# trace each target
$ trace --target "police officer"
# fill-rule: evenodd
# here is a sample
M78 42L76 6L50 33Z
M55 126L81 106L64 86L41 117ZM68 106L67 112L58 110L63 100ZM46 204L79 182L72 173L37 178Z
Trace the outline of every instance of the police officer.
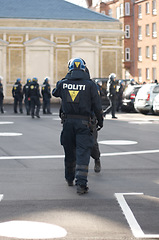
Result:
M31 80L31 78L29 78L28 77L27 82L24 86L23 89L24 101L27 115L30 115L30 111L31 105L30 98L28 96L29 87Z
M97 119L94 113L95 112L91 112L91 119L90 117L91 129L92 135L94 138L94 144L91 151L91 156L94 160L95 165L94 166L94 171L97 173L99 173L101 170L100 153L98 141L97 142L98 135L97 126L96 128L97 123ZM101 95L101 84L100 84L96 82L96 84L99 96ZM62 120L63 113L62 106L61 106L59 111L59 115L61 119L61 123L63 123L63 118ZM86 66L85 71L87 75L87 79L91 80L90 78L90 74L88 69L87 66ZM65 79L69 79L70 77L71 72L68 72L65 78ZM82 58L82 60L84 63L86 65L85 61Z
M90 117L93 110L97 118L97 125L101 128L103 127L103 123L102 110L99 97L95 83L92 81L88 81L88 75L85 71L86 66L83 60L79 58L69 60L69 71L68 78L62 80L57 83L56 87L52 92L53 96L62 98L63 121L63 129L61 133L61 144L63 145L65 153L65 177L67 182L69 186L72 186L74 178L76 177L77 193L79 194L83 194L88 192L87 181L88 169L90 158L91 150L94 144L93 137L91 133L90 124Z
M28 95L29 99L30 97L31 103L31 115L33 119L35 114L36 114L36 117L39 118L40 118L39 111L40 113L40 100L41 96L39 88L38 79L35 77L34 77L31 82L29 86Z
M21 79L19 78L18 77L14 85L13 86L12 91L12 95L14 99L14 113L17 113L17 107L19 103L19 109L20 113L23 113L22 103L23 97L23 92L22 88Z
M117 113L120 109L121 111L122 101L124 89L124 81L122 80L120 80L119 84L120 84L117 94Z
M50 110L50 104L51 94L51 90L49 82L49 78L47 76L44 80L44 84L43 82L41 93L43 98L43 114L52 114Z
M106 110L104 112L103 110L103 115L105 115L111 111L112 117L112 118L117 119L116 115L115 117L116 105L116 84L115 79L116 81L116 75L115 73L111 73L109 76L109 79L107 84L107 88L108 94L107 94L110 104Z
M1 113L4 113L3 106L3 101L4 97L3 90L3 86L2 82L3 78L4 77L0 76L0 107Z

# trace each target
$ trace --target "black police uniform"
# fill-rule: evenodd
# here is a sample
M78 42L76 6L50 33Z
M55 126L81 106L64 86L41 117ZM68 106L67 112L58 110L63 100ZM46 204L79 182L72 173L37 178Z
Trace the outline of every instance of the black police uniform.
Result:
M28 82L24 85L23 90L23 95L25 96L24 101L27 114L28 115L30 115L31 103L29 96L28 98L28 94L30 83L31 82Z
M120 84L119 91L117 93L117 108L116 108L118 113L119 110L121 110L122 102L123 95L124 89L124 88L123 84Z
M117 98L116 93L116 82L113 80L109 80L110 82L109 89L107 89L108 91L108 97L110 102L110 106L109 111L111 111L112 117L113 118L117 118L115 117L116 105L116 96Z
M50 105L51 91L50 84L48 83L49 82L45 80L42 86L41 95L42 93L43 99L43 112L44 114L48 113L46 114L51 114L50 107Z
M3 86L1 82L0 84L0 107L1 113L4 113L3 106L3 101L4 97L3 92Z
M68 79L64 79L58 82L56 88L52 91L53 96L62 98L62 108L64 116L63 129L61 133L61 144L63 145L65 153L65 175L66 181L71 182L76 177L76 182L77 186L87 186L88 165L89 165L91 150L94 144L94 140L89 126L91 113L94 112L97 118L98 124L102 128L103 124L102 110L99 97L95 83L91 81L88 81L88 74L81 70L73 70L70 74ZM75 177L75 167L76 169L76 175Z
M17 108L19 102L19 109L20 113L24 113L23 112L22 104L23 96L22 84L18 81L17 80L13 86L12 91L12 95L14 99L14 113L17 113Z
M34 117L34 115L35 113L38 118L40 118L39 114L40 110L40 99L41 97L39 89L39 85L36 81L32 81L29 86L28 95L29 99L30 97L31 103L31 115L33 119ZM36 109L36 114L35 112L35 107Z

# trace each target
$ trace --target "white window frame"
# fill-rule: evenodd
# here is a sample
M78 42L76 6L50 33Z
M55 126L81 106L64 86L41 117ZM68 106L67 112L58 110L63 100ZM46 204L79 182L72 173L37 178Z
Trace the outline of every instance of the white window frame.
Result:
M142 51L141 47L139 48L138 49L138 61L140 61L141 63L142 59Z
M142 19L142 6L140 4L138 7L138 18L141 19Z
M125 79L130 79L130 74L129 70L125 70Z
M125 61L130 61L130 48L125 48Z
M146 14L150 14L150 3L148 2L146 2Z
M152 37L155 38L157 37L157 26L156 22L154 23L152 23Z
M156 0L153 0L152 3L152 13L153 15L157 15L157 11Z
M130 4L131 3L127 2L125 4L125 16L130 16Z
M111 18L112 16L112 9L109 9L108 14Z
M157 59L157 49L156 45L152 45L152 60L156 61Z
M139 82L142 82L142 69L138 69L138 78Z
M146 24L146 36L150 36L150 28L149 24Z
M116 9L116 18L119 19L120 17L120 8L118 6Z
M150 78L150 69L148 68L146 68L146 80L149 80Z
M124 15L124 11L123 10L124 6L123 8L123 3L121 3L120 6L120 17L123 17Z
M130 38L130 25L125 25L125 38Z
M142 40L142 27L140 26L138 26L138 40Z
M157 78L156 72L157 74L156 68L152 68L152 80L158 79Z
M150 58L150 47L148 46L146 46L146 58Z

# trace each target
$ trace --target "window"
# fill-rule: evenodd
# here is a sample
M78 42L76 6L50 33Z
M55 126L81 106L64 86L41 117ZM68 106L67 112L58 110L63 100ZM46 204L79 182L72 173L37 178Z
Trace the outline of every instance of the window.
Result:
M130 48L125 48L125 61L130 61Z
M157 60L156 47L156 45L153 45L152 48L152 58L153 60Z
M125 16L129 16L130 14L130 4L131 3L127 2L125 4Z
M141 40L142 40L142 27L140 25L138 28L138 39Z
M130 25L125 25L125 38L130 38Z
M150 72L149 68L146 68L146 79L149 80L150 78Z
M124 3L120 4L120 17L123 17L124 16L123 11L123 4Z
M153 15L157 15L156 1L157 0L153 0L152 3L152 13Z
M153 93L159 93L159 86L156 86L155 88L154 86ZM154 80L155 80L155 79L154 78Z
M157 30L156 23L152 23L152 34L153 38L156 38L157 36Z
M130 79L130 72L127 70L125 70L125 79Z
M150 31L149 24L146 24L146 36L150 36Z
M138 78L139 82L142 82L142 70L140 69L138 69Z
M146 58L149 58L150 56L150 47L148 46L146 46Z
M142 19L142 9L140 4L138 7L138 18L141 19Z
M142 55L141 48L138 48L138 61L142 61Z
M156 68L152 68L152 80L153 80L157 79L156 70Z
M119 19L120 17L120 8L118 6L116 9L116 18Z
M109 9L108 14L111 18L112 16L112 9Z
M150 12L150 6L149 2L146 2L146 14L149 14Z

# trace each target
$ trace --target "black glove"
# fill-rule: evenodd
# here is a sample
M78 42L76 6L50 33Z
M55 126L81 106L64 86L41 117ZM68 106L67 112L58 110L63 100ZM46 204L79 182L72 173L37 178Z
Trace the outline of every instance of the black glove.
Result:
M97 131L99 131L103 126L103 121L98 121L96 127Z

